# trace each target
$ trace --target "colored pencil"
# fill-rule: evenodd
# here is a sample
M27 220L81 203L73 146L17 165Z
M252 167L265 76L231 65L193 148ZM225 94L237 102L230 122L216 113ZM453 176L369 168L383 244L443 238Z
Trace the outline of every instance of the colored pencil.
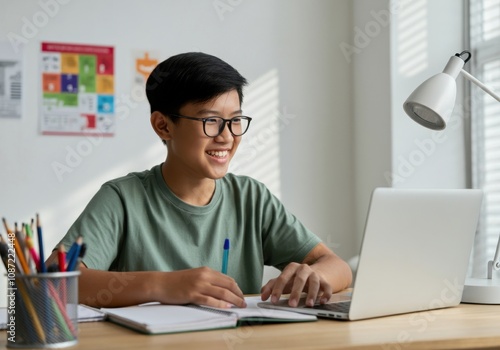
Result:
M70 329L71 333L76 337L77 333L75 328L74 328L73 324L66 311L66 309L65 305L61 300L57 292L54 287L50 282L48 285L51 296L58 306L61 313L67 324ZM62 278L65 279L65 277Z
M65 246L61 244L58 248L58 259L59 271L61 272L65 272L66 270L66 255L64 247Z
M13 241L14 246L17 256L17 261L18 259L20 263L22 268L22 273L27 274L31 273L30 272L30 269L25 258L24 253L21 248L19 244L17 244L17 240L14 236L13 238L14 243Z
M33 321L34 326L37 333L42 343L46 342L45 334L37 313L33 305L29 294L25 288L24 281L18 280L16 282L17 287L20 292L25 305Z
M3 216L2 221L4 226L7 233L8 235L8 233L12 233L13 232L8 225L6 220Z
M45 261L44 256L44 252L43 237L40 219L38 212L36 215L36 223L38 238L39 249L40 265L40 272L44 273L47 272L46 269Z
M31 238L32 237L27 236L25 240L26 245L33 260L36 266L37 271L40 272L41 272L40 261L40 259L37 252L36 252L34 244Z
M76 247L73 254L72 255L71 259L67 264L66 271L74 271L77 266L78 260L78 259L83 241L83 237L79 236L81 237L78 237L75 243L76 245Z

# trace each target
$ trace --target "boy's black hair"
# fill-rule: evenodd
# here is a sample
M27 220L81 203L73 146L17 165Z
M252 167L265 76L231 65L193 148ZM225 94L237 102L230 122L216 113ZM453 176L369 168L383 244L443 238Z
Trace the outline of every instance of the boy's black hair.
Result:
M146 86L146 93L151 109L151 113L158 111L164 114L172 113L178 114L180 109L187 103L205 102L232 90L236 90L239 96L240 105L243 101L243 86L247 84L246 79L231 66L222 60L214 56L199 52L190 52L173 56L158 64L147 79Z

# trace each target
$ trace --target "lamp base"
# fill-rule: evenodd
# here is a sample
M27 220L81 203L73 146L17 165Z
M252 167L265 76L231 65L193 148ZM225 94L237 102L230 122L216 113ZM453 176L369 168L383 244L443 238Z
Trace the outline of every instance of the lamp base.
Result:
M465 282L462 298L462 303L489 304L500 304L500 279L474 278L467 278Z

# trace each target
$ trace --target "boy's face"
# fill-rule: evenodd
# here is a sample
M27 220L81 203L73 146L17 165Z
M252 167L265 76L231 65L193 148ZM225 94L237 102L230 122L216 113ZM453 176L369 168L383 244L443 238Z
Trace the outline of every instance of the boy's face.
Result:
M176 124L171 125L172 129L171 138L168 143L168 160L175 162L175 168L186 176L202 179L206 178L215 179L223 177L227 172L230 161L233 157L241 140L241 136L233 136L229 130L227 123L222 133L216 137L207 137L203 130L203 122L180 118ZM204 103L188 103L179 110L180 115L198 118L203 118L215 116L227 119L241 115L241 109L239 97L236 90L232 90Z

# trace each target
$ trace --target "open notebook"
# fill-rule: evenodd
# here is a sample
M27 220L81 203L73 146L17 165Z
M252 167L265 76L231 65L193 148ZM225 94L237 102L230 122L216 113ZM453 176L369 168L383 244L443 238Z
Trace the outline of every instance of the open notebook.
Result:
M246 297L247 308L220 309L193 305L167 305L156 303L149 303L137 306L114 308L104 308L100 310L107 314L108 320L143 333L154 334L186 332L214 329L233 328L243 324L294 322L316 321L318 317L311 315L306 315L287 311L258 308L257 304L261 297Z

